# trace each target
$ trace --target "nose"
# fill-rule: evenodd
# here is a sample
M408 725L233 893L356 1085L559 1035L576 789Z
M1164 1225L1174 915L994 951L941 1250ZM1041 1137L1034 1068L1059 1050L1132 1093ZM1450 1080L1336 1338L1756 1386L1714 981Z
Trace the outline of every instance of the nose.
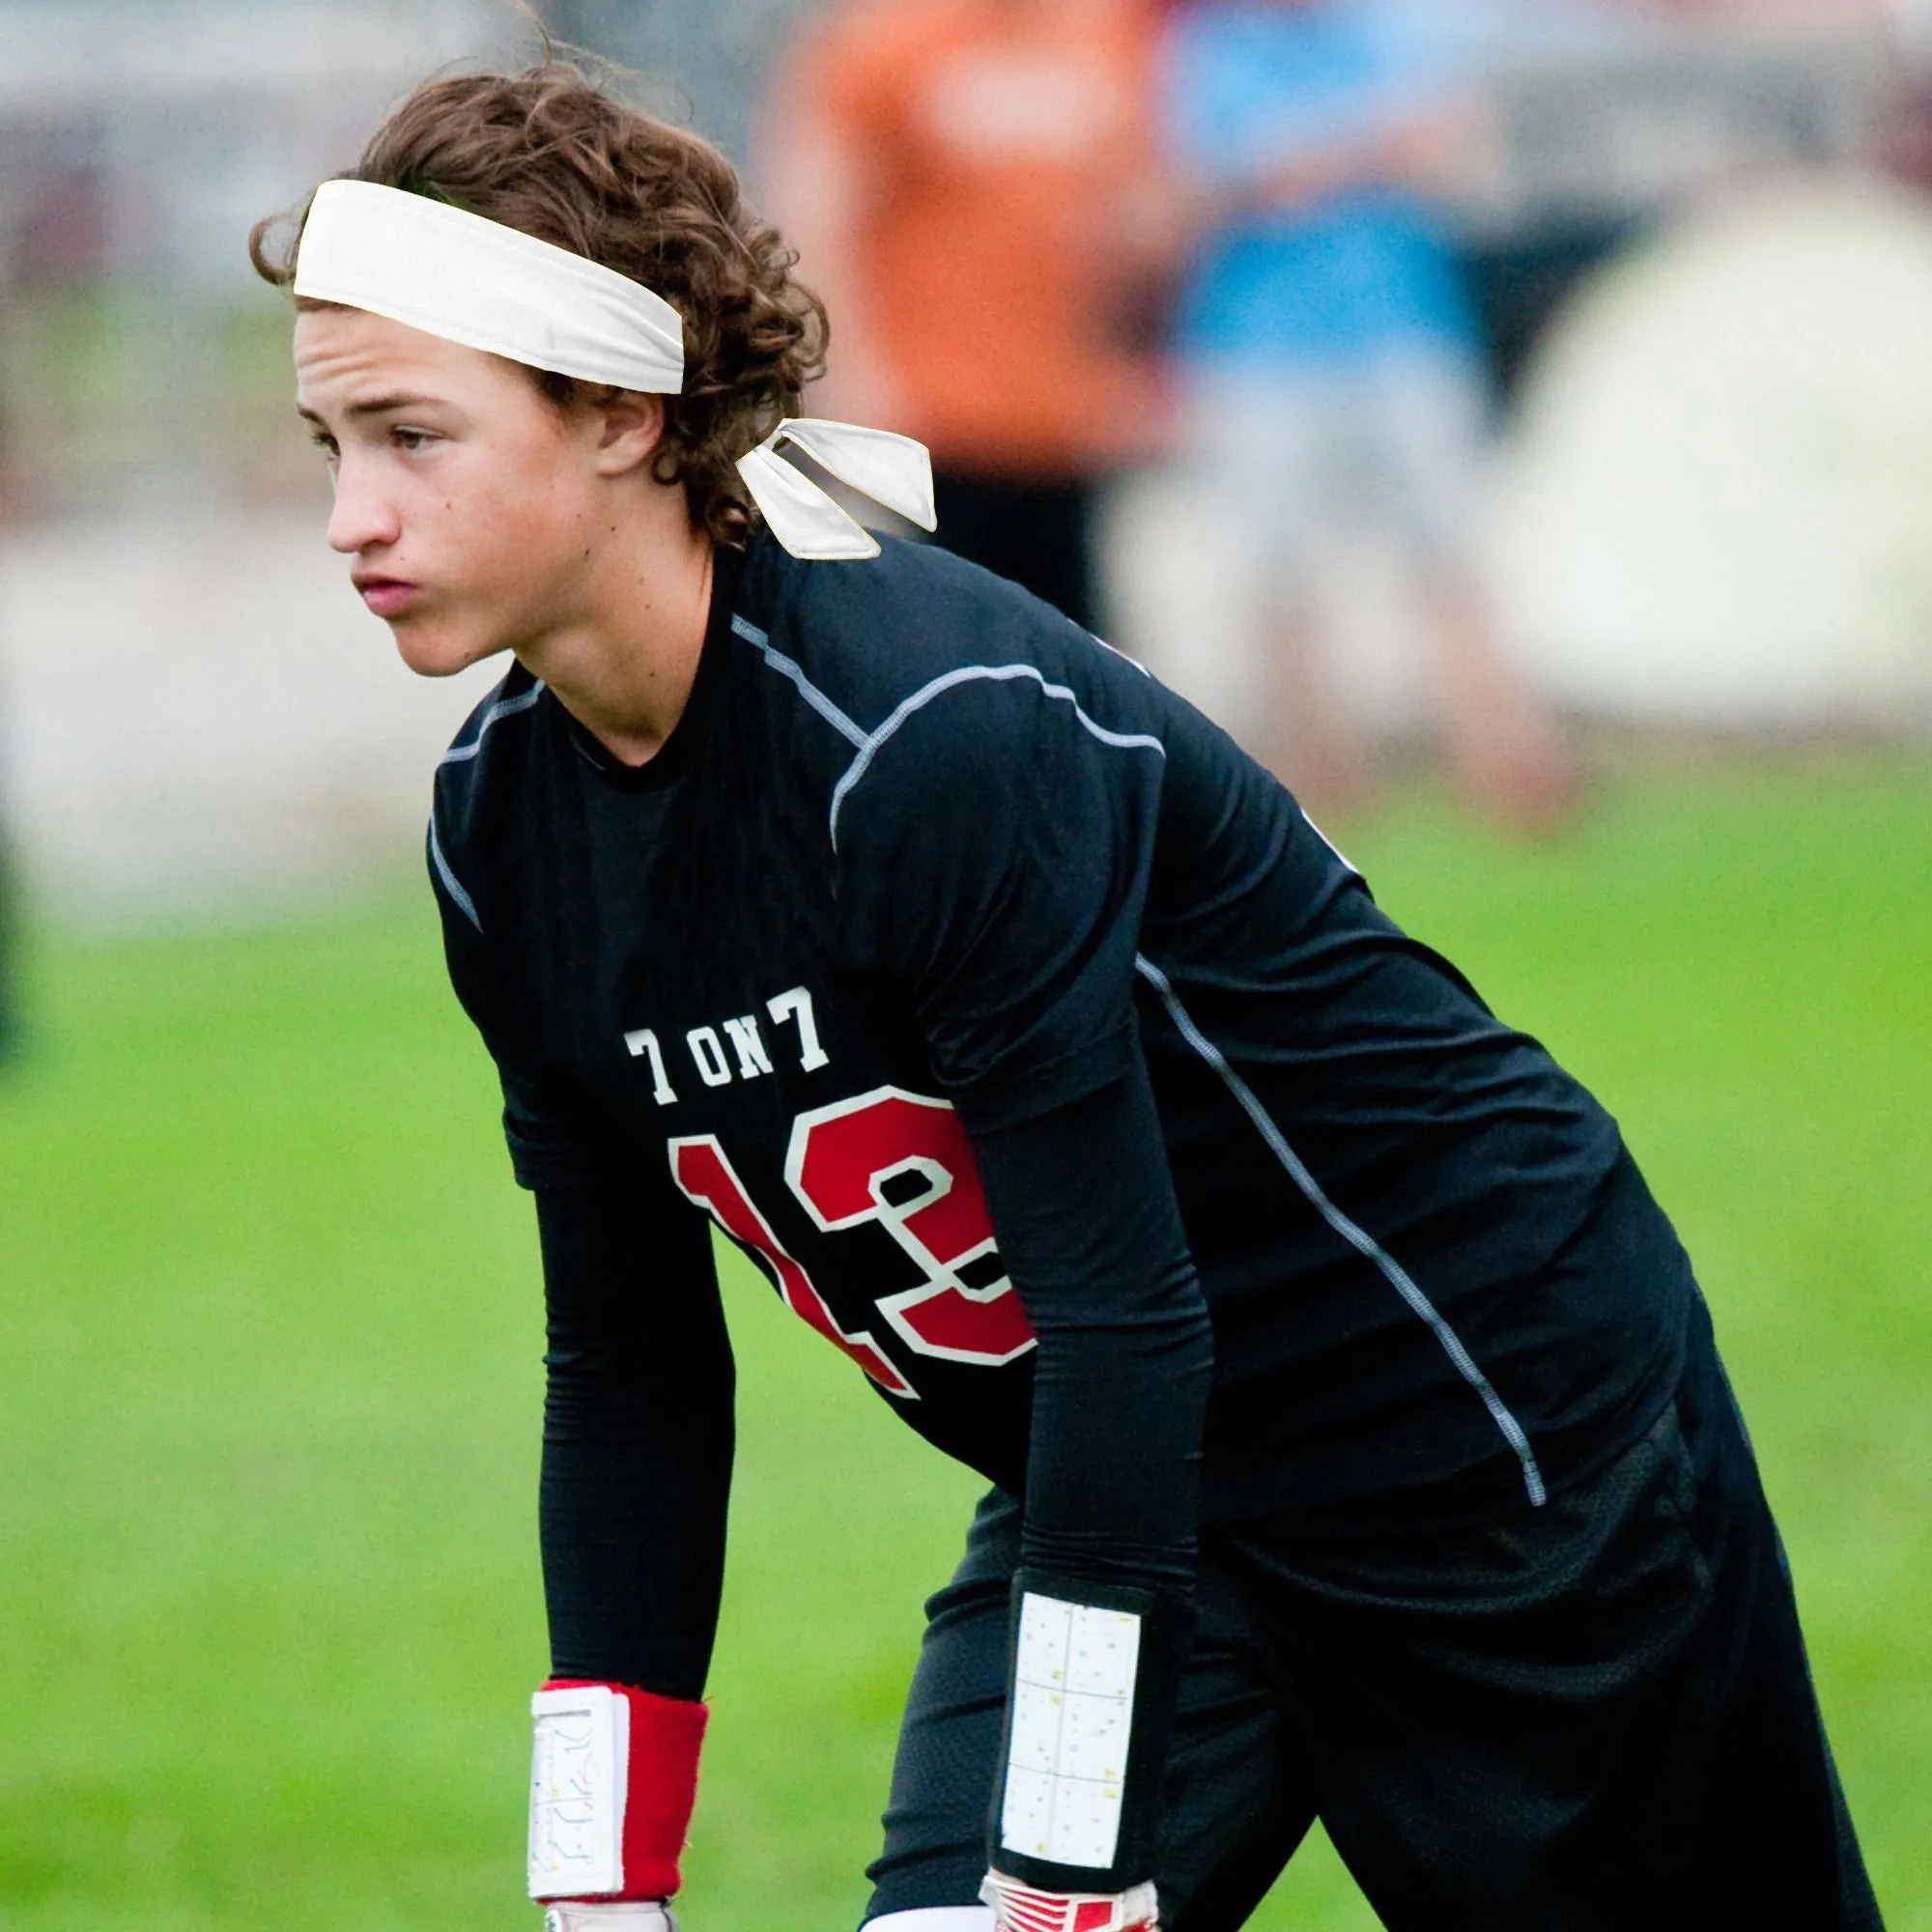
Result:
M338 462L333 480L333 504L327 529L327 542L339 554L352 554L395 545L400 535L400 518L396 507L371 472L373 467L355 461L347 451Z

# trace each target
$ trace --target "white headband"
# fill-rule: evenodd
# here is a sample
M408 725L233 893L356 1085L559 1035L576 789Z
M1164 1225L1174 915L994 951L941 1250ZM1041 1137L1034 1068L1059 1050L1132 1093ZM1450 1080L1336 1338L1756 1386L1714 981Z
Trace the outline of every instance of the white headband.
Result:
M683 324L676 310L654 292L607 267L512 228L429 198L364 182L337 180L318 187L302 231L294 294L380 314L428 333L548 371L642 393L678 394L684 385ZM929 531L936 527L929 457L922 443L892 433L819 419L787 419L737 468L775 538L795 555L822 560L878 555L879 544L813 481L773 452L782 440L796 444L840 480Z

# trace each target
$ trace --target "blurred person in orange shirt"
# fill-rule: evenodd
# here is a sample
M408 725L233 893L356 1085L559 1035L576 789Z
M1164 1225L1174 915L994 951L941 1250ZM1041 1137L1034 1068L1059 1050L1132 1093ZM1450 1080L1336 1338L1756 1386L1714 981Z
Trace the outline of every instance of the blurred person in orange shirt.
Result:
M807 36L781 76L765 119L765 202L801 253L801 270L837 317L829 373L816 397L823 413L896 429L925 441L934 456L939 529L946 546L1023 584L1091 629L1096 621L1091 528L1096 493L1113 470L1159 446L1166 422L1158 361L1142 325L1148 266L1158 251L1162 203L1146 128L1155 0L854 0Z

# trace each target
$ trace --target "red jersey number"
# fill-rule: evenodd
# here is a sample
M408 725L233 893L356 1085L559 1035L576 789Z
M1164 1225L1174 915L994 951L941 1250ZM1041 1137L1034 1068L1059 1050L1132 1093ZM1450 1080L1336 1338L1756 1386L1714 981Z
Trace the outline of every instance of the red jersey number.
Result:
M786 1163L786 1180L818 1226L829 1233L879 1221L926 1275L923 1285L880 1299L879 1311L911 1349L925 1355L975 1365L1003 1365L1033 1348L1035 1339L1000 1256L971 1150L953 1108L942 1101L888 1087L802 1116L795 1122Z
M715 1135L671 1141L669 1151L673 1178L686 1196L709 1212L720 1227L739 1244L764 1257L786 1306L856 1361L872 1379L894 1396L916 1400L916 1391L867 1333L848 1334L841 1330L803 1266L783 1249L767 1222L752 1201Z
M791 1188L820 1230L836 1232L878 1221L920 1266L924 1282L878 1300L877 1309L907 1346L921 1354L973 1365L1001 1366L1034 1347L1036 1341L1001 1260L969 1144L951 1104L893 1088L881 1090L801 1116L794 1124L784 1171ZM867 1331L843 1332L802 1264L786 1252L744 1187L715 1135L671 1141L669 1161L678 1187L738 1243L764 1259L786 1305L852 1358L885 1390L905 1401L918 1394Z

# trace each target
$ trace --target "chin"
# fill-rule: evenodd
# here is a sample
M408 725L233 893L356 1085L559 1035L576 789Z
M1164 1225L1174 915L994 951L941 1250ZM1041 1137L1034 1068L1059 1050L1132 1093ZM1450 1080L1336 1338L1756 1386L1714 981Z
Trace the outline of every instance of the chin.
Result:
M476 663L499 653L507 647L501 639L468 637L432 624L418 625L404 621L390 625L398 653L408 669L420 676L436 678L455 675Z

